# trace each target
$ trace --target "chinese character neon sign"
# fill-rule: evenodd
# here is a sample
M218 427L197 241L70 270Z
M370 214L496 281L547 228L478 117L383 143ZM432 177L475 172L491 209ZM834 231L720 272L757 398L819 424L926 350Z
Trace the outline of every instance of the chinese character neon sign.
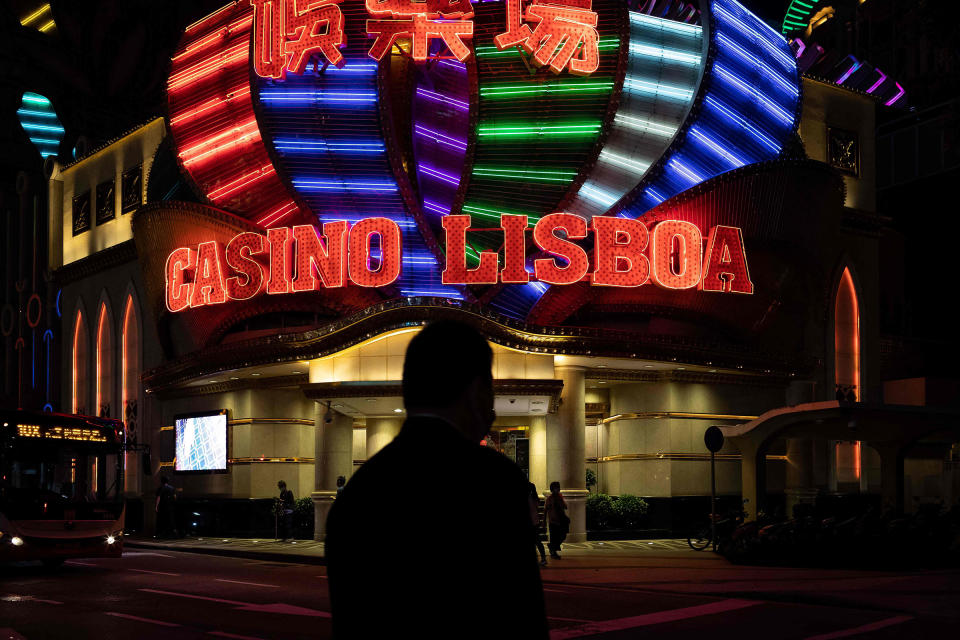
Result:
M343 66L343 56L339 49L344 46L344 17L338 4L343 0L248 0L254 8L253 30L253 59L255 72L262 77L283 79L288 71L295 74L302 73L311 55L321 52L332 65Z
M474 12L469 0L365 0L368 14L377 18L391 18L366 20L367 34L376 38L369 52L370 57L381 60L398 38L410 38L412 42L411 57L416 61L424 61L428 58L429 40L439 37L455 57L462 62L470 55L470 49L463 43L463 38L472 38Z
M252 34L254 71L261 77L283 80L287 72L301 74L312 56L320 53L331 65L342 66L345 60L339 49L345 46L344 17L339 5L344 0L248 0L254 11ZM555 74L567 69L574 75L588 75L597 70L599 63L597 13L591 10L593 0L506 0L505 31L494 38L497 48L521 47L531 56L530 61L537 67L548 66ZM474 31L474 10L469 0L364 0L367 13L366 32L374 41L368 53L374 59L381 60L400 39L410 39L410 51L403 52L419 63L428 60L431 40L441 39L452 56L463 62L472 52L465 39L472 39Z
M536 67L548 66L555 73L559 73L566 67L573 75L589 75L597 70L599 63L598 36L596 29L598 17L596 12L591 10L592 0L534 0L527 2L523 0L506 0L506 21L507 31L495 37L494 42L499 50L519 45L529 54L533 54L532 62ZM524 21L536 24L533 31Z
M533 274L526 270L528 221L525 215L502 215L500 230L504 236L503 259L494 251L481 252L478 266L467 267L467 232L490 230L471 229L469 215L447 215L443 220L447 261L441 280L448 285L491 284L520 284L535 280L561 286L583 281L595 286L638 287L651 283L660 288L678 290L697 288L703 291L749 294L754 292L740 228L720 225L711 228L705 239L696 224L678 220L663 220L649 228L642 221L597 215L590 222L572 213L555 213L542 217L531 230L534 244L544 256L533 259ZM321 232L312 225L268 229L265 236L251 231L236 235L224 247L213 241L174 250L167 258L165 272L165 305L170 312L249 299L260 294L276 295L355 285L363 287L387 287L399 278L402 262L402 236L399 226L389 218L377 217L362 219L351 226L345 221L323 223ZM586 249L575 241L586 239L593 232L592 263Z

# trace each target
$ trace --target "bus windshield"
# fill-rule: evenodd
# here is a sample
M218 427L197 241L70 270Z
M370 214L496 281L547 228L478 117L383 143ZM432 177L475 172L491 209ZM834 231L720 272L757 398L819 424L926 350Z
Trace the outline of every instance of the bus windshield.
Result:
M123 459L121 445L112 428L104 430L97 425L74 426L70 420L51 421L27 420L20 416L18 422L5 419L3 445L0 449L0 511L10 520L65 519L78 520L116 519L122 509Z

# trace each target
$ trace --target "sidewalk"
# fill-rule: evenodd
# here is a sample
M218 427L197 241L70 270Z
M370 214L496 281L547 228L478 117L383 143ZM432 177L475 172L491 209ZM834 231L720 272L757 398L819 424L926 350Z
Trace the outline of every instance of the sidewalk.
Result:
M129 548L164 550L248 558L271 561L280 561L324 565L324 543L311 540L299 540L284 542L272 539L205 538L190 538L163 540L131 536L124 539L124 547ZM662 539L656 540L598 541L563 544L563 553L573 556L588 556L613 552L627 552L631 554L647 554L653 552L681 552L696 554L689 547L685 539Z

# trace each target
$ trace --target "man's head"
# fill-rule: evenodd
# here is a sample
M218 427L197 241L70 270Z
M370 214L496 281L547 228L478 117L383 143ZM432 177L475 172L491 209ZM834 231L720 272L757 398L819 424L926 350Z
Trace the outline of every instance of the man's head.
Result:
M439 321L429 325L412 339L406 353L403 372L403 397L408 413L413 414L420 412L443 416L448 419L470 440L479 442L487 433L495 416L493 409L492 350L483 336L469 326L454 321Z
M549 486L551 492L554 493L559 493L561 484L557 481L553 481Z
M287 485L286 484L284 480L280 480L277 484L278 488L282 491L286 490Z
M345 477L341 475L337 477L336 481L336 485L337 487L341 487L345 485L346 481Z
M168 479L165 475L163 475L160 477L160 481L162 485L168 484L169 480Z

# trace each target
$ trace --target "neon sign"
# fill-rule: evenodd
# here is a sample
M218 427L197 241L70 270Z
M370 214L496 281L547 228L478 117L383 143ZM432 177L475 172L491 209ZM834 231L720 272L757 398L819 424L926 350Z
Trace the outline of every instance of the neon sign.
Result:
M598 215L589 222L573 213L555 213L542 217L532 228L532 240L540 254L532 260L533 272L527 271L527 216L503 214L498 230L504 234L502 260L499 252L481 251L477 267L467 265L467 233L491 230L470 228L470 215L448 215L443 218L447 261L441 278L445 285L495 284L522 284L534 280L559 286L588 281L593 286L638 287L650 284L663 289L753 294L741 229L722 225L712 227L704 240L701 230L691 222L665 219L649 227L640 220ZM236 235L223 247L213 240L173 250L167 258L165 272L165 302L170 312L249 299L260 294L275 295L343 287L350 283L363 287L385 287L397 281L402 265L402 234L396 221L374 216L349 225L346 221L324 222L320 234L314 225L271 228L264 235L250 231ZM582 242L593 233L592 260Z
M18 424L18 437L45 439L68 440L94 442L107 442L107 439L99 430L75 427L52 426L43 428L39 425L23 424Z
M342 67L345 59L340 50L345 46L344 17L339 5L344 0L247 0L254 9L252 32L254 70L261 77L283 80L287 72L301 75L312 54L322 54L329 64ZM567 69L574 75L589 75L598 69L599 61L598 14L591 10L592 0L506 0L505 32L494 37L499 50L522 46L536 67L548 66L555 74ZM419 63L427 60L431 40L441 39L454 58L464 61L472 52L463 39L472 39L474 32L474 10L469 0L365 0L365 7L370 18L366 22L367 35L375 40L367 55L380 61L401 37L411 41L409 56Z

